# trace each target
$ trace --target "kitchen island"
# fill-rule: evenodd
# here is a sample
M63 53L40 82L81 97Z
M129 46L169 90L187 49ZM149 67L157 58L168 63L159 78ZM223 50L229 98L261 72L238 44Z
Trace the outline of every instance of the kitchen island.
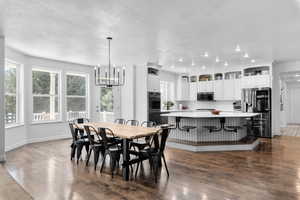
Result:
M172 112L160 115L168 118L168 123L176 125L170 134L170 138L167 146L194 151L214 151L247 150L253 150L260 142L255 138L251 132L251 119L261 114L255 113L231 112L221 112L218 116L207 111L192 111L190 112Z

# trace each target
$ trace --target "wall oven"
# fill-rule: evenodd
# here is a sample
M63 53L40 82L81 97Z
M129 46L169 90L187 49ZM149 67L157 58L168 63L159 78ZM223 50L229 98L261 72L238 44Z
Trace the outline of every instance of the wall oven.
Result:
M197 95L197 101L214 101L214 93L212 92L198 92Z
M161 96L159 92L148 92L148 120L151 121L158 123L156 124L161 124L161 116L160 118L161 110Z

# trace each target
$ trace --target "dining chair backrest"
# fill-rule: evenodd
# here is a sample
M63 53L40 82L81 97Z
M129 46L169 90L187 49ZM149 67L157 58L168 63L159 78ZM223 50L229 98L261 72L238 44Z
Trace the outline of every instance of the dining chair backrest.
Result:
M74 123L69 123L69 125L72 137L74 143L75 142L78 140L78 136L76 130L75 132Z
M139 121L135 120L129 120L125 123L128 125L134 126L138 126L139 125Z
M168 128L164 128L166 129L163 129L161 134L159 148L159 152L162 153L164 152L166 144L167 139L169 135L170 129Z
M85 125L84 127L86 134L87 132L88 139L91 145L94 145L95 143L95 137L92 136L91 131L93 131L97 137L100 142L101 138L99 136L97 129L96 130L93 126L87 125Z
M121 118L119 119L115 119L114 123L121 124L125 124L126 122L126 120Z
M155 127L156 125L156 123L151 121L146 121L142 122L141 126L146 127Z
M74 120L74 123L83 124L81 123L86 123L90 122L89 119L85 118L78 118Z
M108 139L107 134L112 135L110 136L114 136L113 131L111 129L107 128L101 128L103 127L99 128L98 127L98 132L104 144L104 146L108 147L107 146L108 144Z

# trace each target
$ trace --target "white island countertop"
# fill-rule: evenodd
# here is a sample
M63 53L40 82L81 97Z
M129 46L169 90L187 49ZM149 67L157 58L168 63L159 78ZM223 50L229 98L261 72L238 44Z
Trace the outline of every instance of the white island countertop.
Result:
M161 114L161 116L168 117L173 117L192 118L243 118L254 117L260 115L260 113L253 113L235 112L220 112L220 114L219 115L215 115L210 112L198 111L200 112L174 112L165 114Z

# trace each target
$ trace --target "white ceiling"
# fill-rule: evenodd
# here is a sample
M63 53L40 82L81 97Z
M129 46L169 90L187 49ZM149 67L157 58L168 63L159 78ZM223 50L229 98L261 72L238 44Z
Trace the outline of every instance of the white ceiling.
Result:
M112 61L117 64L144 64L157 61L167 69L181 71L191 66L193 59L196 67L217 65L214 60L217 55L222 62L218 65L223 65L224 61L228 61L229 65L242 65L249 64L251 59L255 59L257 63L275 60L300 60L300 0L228 0L224 1L216 0L92 0L85 1L81 0L52 0L48 1L34 0L0 0L0 34L5 34L7 45L31 55L91 65L107 63L107 43L105 38L112 35ZM238 43L243 51L239 54L233 50ZM250 55L249 59L241 58L244 51ZM203 57L205 50L209 56ZM183 58L183 62L179 62L178 58ZM175 69L167 68L174 65Z

